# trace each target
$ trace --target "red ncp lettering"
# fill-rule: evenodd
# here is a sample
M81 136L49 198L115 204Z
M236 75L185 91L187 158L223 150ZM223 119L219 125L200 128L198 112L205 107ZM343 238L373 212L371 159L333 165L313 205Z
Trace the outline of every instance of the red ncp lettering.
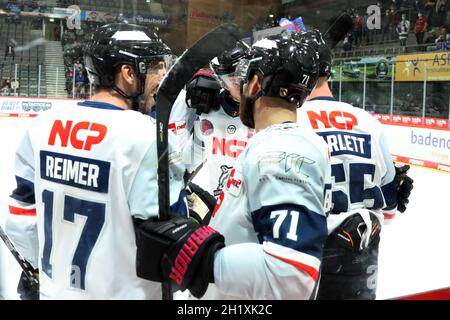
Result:
M347 112L335 111L330 112L324 111L320 111L320 114L313 111L308 111L307 113L313 129L319 129L319 123L321 123L324 127L328 129L333 127L342 130L352 130L354 126L358 124L357 118L352 114Z
M67 121L64 123L60 120L56 120L53 125L50 134L48 142L49 145L56 145L56 138L58 137L62 147L67 147L70 140L70 145L76 149L90 151L93 145L98 144L103 140L107 132L107 127L101 124L88 122L79 122L74 124L73 121ZM83 130L89 131L87 137L83 140L79 138L78 133Z
M227 140L224 138L220 139L215 137L213 137L212 146L212 151L213 155L222 154L220 155L236 158L240 155L245 148L247 144L247 142L239 140Z

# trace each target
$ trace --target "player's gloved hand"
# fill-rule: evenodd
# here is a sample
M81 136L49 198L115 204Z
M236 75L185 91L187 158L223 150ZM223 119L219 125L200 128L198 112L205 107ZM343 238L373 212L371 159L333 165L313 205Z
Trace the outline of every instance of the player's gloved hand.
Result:
M186 103L188 107L196 109L197 116L203 113L208 113L212 110L219 110L219 94L221 87L218 81L213 75L210 70L206 70L202 69L193 76L186 86Z
M200 226L195 221L182 217L174 217L166 221L159 221L151 219L145 221L140 224L137 231L137 276L151 281L164 282L169 281L174 291L188 289L195 297L199 298L203 296L209 284L214 281L213 269L215 252L225 246L223 236L215 230L207 226Z
M414 180L407 175L407 174L411 166L399 163L394 163L396 173L395 177L397 190L397 210L402 213L406 210L406 207L409 202L409 197L413 188Z
M23 271L20 277L17 289L17 293L20 295L20 299L23 300L38 300L40 299L39 290L39 285L32 281L28 279L28 278L25 274ZM38 270L36 269L34 273L35 273L36 277L38 277Z
M380 224L378 220L374 214L370 213L370 219L372 224L372 228L370 234L365 233L367 228L367 226L360 214L354 214L345 219L339 227L330 235L330 239L340 247L353 252L357 252L365 249L366 247L363 242L367 241L363 238L369 236L369 239L367 247L370 246L371 242L379 241L379 234L381 230Z
M190 212L190 217L192 217L201 224L208 225L217 202L216 198L208 192L197 185L191 182L190 182L186 188L187 199Z

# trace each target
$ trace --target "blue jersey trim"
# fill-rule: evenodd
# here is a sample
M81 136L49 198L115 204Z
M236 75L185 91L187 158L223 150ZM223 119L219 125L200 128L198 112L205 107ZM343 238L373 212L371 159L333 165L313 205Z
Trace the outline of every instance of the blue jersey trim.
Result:
M80 102L79 101L78 106L89 107L107 110L115 110L122 111L127 110L114 105L102 102L92 101L83 101L85 102Z
M16 178L17 187L10 196L12 198L18 201L24 202L30 204L35 204L35 200L34 183L18 176L14 177Z
M325 101L323 100L328 101L337 101L334 97L324 96L320 96L309 100L307 101L316 101L320 100Z
M292 204L280 204L276 205L263 207L251 213L254 227L258 235L258 239L261 243L265 241L271 242L315 257L321 259L325 242L328 235L326 217L315 212L302 205ZM285 217L279 226L278 237L275 238L273 233L275 224L279 218L279 216L271 214L276 211L288 211ZM294 221L292 211L298 216L297 226L291 225ZM297 240L292 240L292 233L295 229Z

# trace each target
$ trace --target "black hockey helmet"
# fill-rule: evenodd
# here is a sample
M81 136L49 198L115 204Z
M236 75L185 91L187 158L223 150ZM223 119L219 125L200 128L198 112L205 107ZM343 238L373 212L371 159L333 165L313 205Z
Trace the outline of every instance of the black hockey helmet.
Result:
M233 73L236 69L237 64L240 60L246 53L250 46L243 41L239 40L232 49L225 51L218 57L212 60L211 67L217 75L221 75Z
M246 55L246 53L251 47L242 40L238 41L232 49L225 51L219 56L213 59L210 64L210 67L214 72L223 88L229 90L229 86L232 85L240 86L240 81L236 77L235 73L237 65L242 58Z
M298 34L302 39L302 41L314 47L319 55L319 77L330 77L331 75L332 57L331 50L325 42L319 30L313 30Z
M281 98L300 107L317 84L319 72L318 54L313 46L303 41L298 36L284 35L276 35L256 42L248 52L246 57L241 59L235 71L242 80L241 91L241 113L245 111L247 120L245 124L250 127L254 127L253 108L254 103L260 96L267 96ZM262 90L254 97L249 96L245 87L258 72L262 78Z
M105 88L112 88L127 99L134 99L143 94L147 72L152 63L163 61L168 65L172 57L171 49L154 33L142 26L122 23L115 23L102 26L95 31L88 42L85 47L85 66L90 80L92 84ZM115 76L118 68L124 64L133 66L138 75L141 82L140 88L140 92L132 95L127 95L120 89L116 87L115 80Z

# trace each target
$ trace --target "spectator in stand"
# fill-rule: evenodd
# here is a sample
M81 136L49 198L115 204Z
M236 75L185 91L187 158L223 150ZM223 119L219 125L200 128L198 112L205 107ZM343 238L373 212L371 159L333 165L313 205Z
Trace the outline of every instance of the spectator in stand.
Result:
M390 10L387 9L381 19L382 37L382 41L388 41L392 40L391 38L390 23L391 17Z
M422 45L424 42L424 36L428 26L428 19L425 17L423 15L420 11L418 14L418 17L415 22L415 32L417 43L417 44Z
M13 60L15 57L15 50L16 42L12 39L11 38L7 45L5 53L5 58L8 56L12 56Z
M60 38L60 28L61 27L57 26L53 28L53 41L58 41L62 40Z
M436 0L429 0L425 3L424 7L425 7L423 14L425 15L429 22L430 25L431 23L434 27L433 20L434 12L436 4Z
M410 23L407 19L406 14L402 14L402 19L398 25L397 28L397 32L399 36L400 44L401 47L403 47L403 51L407 50L406 49L407 38L408 38L410 27Z
M357 12L353 20L353 37L355 46L361 45L362 39L362 27L363 23L362 18Z
M396 30L398 25L400 21L400 18L394 7L394 6L391 5L390 12L390 25L389 30L390 28L390 40L394 40L396 37Z
M68 92L69 97L72 97L73 95L73 68L69 66L66 65L67 68L66 73L66 88Z
M351 32L347 33L343 41L343 48L345 52L351 51L352 49L353 38Z
M9 96L11 92L11 84L9 79L5 79L3 83L2 88L0 90L0 96Z
M436 44L436 49L434 50L442 51L446 51L444 50L450 49L450 34L448 34L446 29L447 28L443 27L440 29L440 33L438 37L435 42Z
M84 87L86 79L85 78L83 71L83 69L77 69L79 70L75 70L75 75L76 93L76 97L78 98L83 96L84 94Z
M83 67L83 66L79 60L75 61L74 65L75 71L81 70Z

